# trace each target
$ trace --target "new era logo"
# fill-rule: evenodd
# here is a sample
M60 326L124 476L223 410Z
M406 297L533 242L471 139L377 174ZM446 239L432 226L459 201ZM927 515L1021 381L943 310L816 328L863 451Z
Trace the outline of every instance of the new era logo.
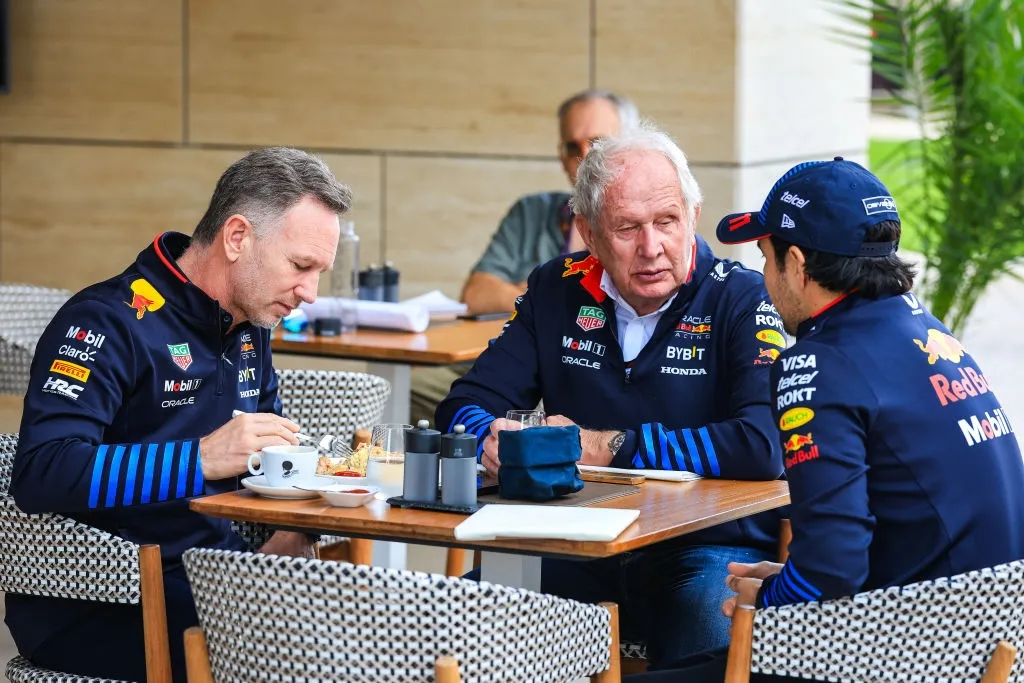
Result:
M792 229L796 228L796 224L787 214L783 214L781 221L781 229Z

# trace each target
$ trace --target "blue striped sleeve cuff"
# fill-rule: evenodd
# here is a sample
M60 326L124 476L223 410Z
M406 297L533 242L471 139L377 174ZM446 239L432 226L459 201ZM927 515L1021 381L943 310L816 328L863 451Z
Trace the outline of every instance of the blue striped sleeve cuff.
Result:
M477 438L477 461L481 459L484 440L489 432L491 424L496 417L477 405L467 405L459 409L454 416L448 428L449 433L453 431L455 426L461 424L465 426L466 433L474 434Z
M821 600L821 591L803 578L791 562L787 562L780 573L765 580L759 593L757 607L765 607Z
M641 426L639 437L630 464L634 468L688 471L703 476L720 476L720 468L711 435L706 427L691 429L667 430L660 423L646 423Z
M155 443L117 444L101 444L95 451L89 489L88 508L94 509L136 505L202 495L205 482L200 464L198 440Z

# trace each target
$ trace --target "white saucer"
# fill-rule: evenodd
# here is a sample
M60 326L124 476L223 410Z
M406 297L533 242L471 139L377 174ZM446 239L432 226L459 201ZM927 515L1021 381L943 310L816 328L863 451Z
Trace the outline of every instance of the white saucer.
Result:
M310 499L318 497L319 494L315 491L304 490L298 489L292 486L282 487L276 487L268 485L265 475L248 476L241 480L241 484L246 488L263 497L275 499Z

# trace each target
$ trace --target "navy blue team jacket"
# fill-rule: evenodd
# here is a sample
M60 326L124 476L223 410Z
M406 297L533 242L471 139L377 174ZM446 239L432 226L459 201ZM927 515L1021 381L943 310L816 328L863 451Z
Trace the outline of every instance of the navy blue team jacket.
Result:
M626 430L628 436L611 465L621 467L686 470L712 478L772 480L782 475L781 453L769 406L769 366L785 344L780 321L766 293L762 276L735 263L716 258L707 243L699 238L692 273L658 323L652 338L628 368L617 340L614 304L599 287L603 270L597 260L580 253L546 263L529 275L528 288L499 338L481 355L469 373L453 384L450 394L437 408L436 423L450 429L460 423L477 436L479 450L495 416L504 416L507 410L534 407L542 398L548 415L562 414L586 428ZM770 546L777 536L777 516L767 514L736 521L684 537L687 543Z
M27 513L57 512L140 544L160 544L165 569L178 565L183 550L196 546L241 549L241 540L230 531L229 521L206 517L188 510L189 498L237 489L237 479L205 481L200 466L199 439L226 423L234 410L280 412L276 376L272 367L268 332L244 323L231 330L232 317L184 276L175 263L190 242L188 236L165 232L124 273L79 292L61 308L40 339L33 360L11 485L16 504ZM93 607L86 602L8 595L6 620L22 652L29 654L46 638Z
M790 557L781 574L762 584L758 606L828 599L878 588L947 576L1024 558L1024 466L1012 427L978 364L911 293L871 301L852 294L801 324L796 345L783 352L771 369L773 415L779 426L790 488L793 535Z

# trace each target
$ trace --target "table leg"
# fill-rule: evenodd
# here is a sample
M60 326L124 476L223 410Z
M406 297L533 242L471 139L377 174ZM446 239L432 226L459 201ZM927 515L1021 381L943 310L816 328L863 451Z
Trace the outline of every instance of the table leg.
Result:
M386 379L390 382L392 390L384 410L383 421L387 423L409 424L410 416L409 404L411 393L411 365L396 363L383 363L369 362L368 367L368 372Z
M391 385L391 393L385 406L381 422L388 423L409 424L410 417L409 406L411 387L411 367L406 364L369 362L367 372L387 379ZM373 546L373 565L399 569L405 569L407 565L407 544L396 542L374 541Z
M482 555L481 568L481 580L506 586L524 588L536 592L540 592L541 572L541 565L542 561L540 557L483 551Z
M399 542L394 542L374 540L372 548L372 565L375 566L399 569L406 569L407 565L407 544Z

